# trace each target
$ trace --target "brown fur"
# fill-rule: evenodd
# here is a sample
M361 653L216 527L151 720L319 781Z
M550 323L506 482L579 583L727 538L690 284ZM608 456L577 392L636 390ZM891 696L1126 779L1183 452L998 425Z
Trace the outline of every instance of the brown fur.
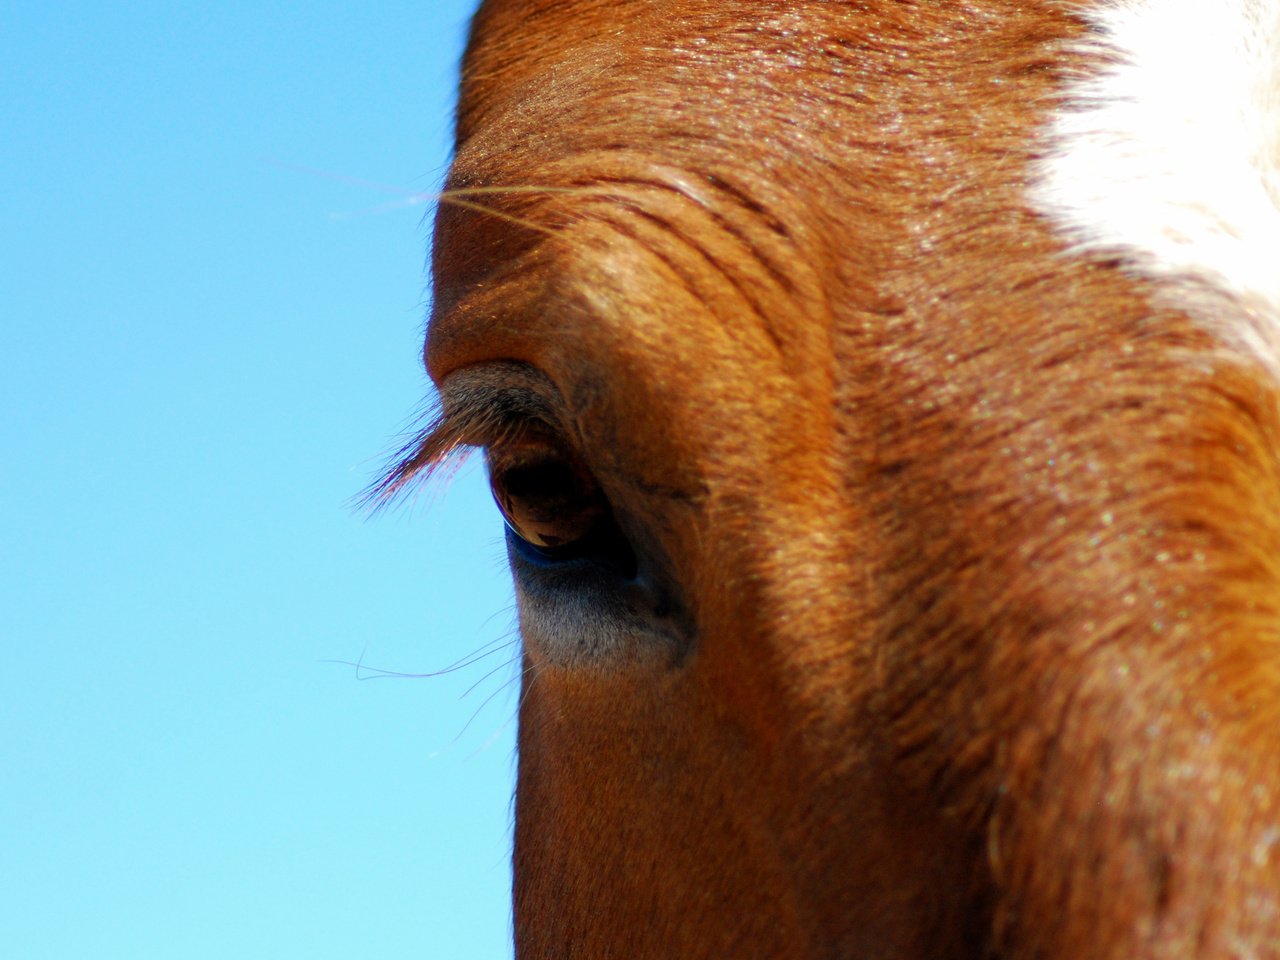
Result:
M692 650L567 661L527 637L516 820L516 937L520 958L1091 958L1280 956L1277 608L1280 604L1280 432L1276 385L1244 358L1231 355L1116 261L1075 258L1023 199L1045 119L1062 104L1063 81L1093 66L1067 46L1086 30L1069 3L768 0L487 0L478 16L464 71L456 163L437 225L435 306L426 363L445 394L446 420L396 478L397 484L459 443L500 443L492 414L448 390L463 369L501 384L515 370L532 370L568 444L594 472L628 531L643 531L669 563L694 623Z

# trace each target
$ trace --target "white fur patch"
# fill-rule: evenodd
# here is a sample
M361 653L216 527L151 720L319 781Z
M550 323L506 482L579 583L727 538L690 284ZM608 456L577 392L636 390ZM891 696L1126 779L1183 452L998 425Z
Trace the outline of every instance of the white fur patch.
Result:
M1280 374L1280 0L1100 0L1089 15L1099 32L1095 49L1103 52L1109 64L1097 75L1080 81L1067 91L1071 103L1052 123L1050 151L1032 199L1086 250L1118 252L1140 272L1161 279L1190 279L1228 294L1243 306L1222 323L1219 311L1204 310L1200 317L1233 345L1250 350L1275 373Z

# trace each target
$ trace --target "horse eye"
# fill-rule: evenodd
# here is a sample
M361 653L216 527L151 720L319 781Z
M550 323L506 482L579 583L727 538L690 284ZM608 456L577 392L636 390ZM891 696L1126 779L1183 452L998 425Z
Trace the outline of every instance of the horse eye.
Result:
M490 451L488 458L491 488L496 502L508 526L516 537L541 551L557 554L572 551L574 545L587 541L611 521L611 513L603 493L586 468L554 448L537 445L506 452Z

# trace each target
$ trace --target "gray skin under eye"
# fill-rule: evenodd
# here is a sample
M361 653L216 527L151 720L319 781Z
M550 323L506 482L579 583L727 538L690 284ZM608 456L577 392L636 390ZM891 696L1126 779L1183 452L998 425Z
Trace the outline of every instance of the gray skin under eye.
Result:
M590 475L553 453L524 459L490 474L495 498L506 520L508 554L517 588L521 625L527 648L546 660L563 665L622 661L655 655L671 665L679 662L687 651L692 633L690 621L674 591L663 586L671 578L657 576L658 566L636 551L616 520L603 493Z

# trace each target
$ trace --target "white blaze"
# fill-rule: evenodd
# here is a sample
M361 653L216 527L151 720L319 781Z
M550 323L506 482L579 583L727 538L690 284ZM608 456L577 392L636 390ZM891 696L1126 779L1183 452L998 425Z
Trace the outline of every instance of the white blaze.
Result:
M1095 49L1104 51L1108 62L1101 72L1068 88L1070 106L1057 115L1050 130L1051 145L1033 201L1084 249L1120 253L1138 271L1157 278L1198 280L1234 297L1244 306L1225 329L1208 310L1202 318L1233 344L1247 348L1272 370L1280 373L1280 0L1101 0L1088 16L1099 32Z

